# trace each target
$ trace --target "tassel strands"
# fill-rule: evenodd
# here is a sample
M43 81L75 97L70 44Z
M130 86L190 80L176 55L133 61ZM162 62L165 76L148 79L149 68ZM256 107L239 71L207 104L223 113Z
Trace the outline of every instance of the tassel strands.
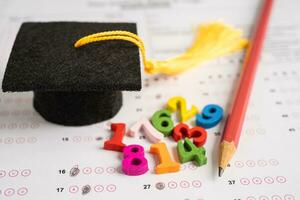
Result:
M206 24L200 26L197 31L196 37L191 47L189 48L182 54L173 58L168 59L161 61L147 59L144 43L141 38L131 32L118 30L116 31L112 31L102 32L86 36L78 40L73 46L77 48L90 43L111 40L124 40L133 43L139 47L142 57L145 71L150 74L158 74L175 75L183 72L191 68L199 66L201 63L237 52L242 50L248 45L248 40L242 37L242 31L231 26L218 22L214 22Z

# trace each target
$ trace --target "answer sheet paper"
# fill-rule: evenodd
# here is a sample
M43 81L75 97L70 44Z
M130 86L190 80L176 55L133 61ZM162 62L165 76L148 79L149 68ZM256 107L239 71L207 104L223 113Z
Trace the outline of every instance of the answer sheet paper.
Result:
M163 199L214 200L218 199L235 200L293 200L300 199L299 143L300 137L300 16L299 12L300 0L276 0L264 48L245 121L238 151L221 179L217 176L218 150L225 119L216 127L208 130L208 139L205 145L208 164L197 168L193 163L182 164L180 172L160 175L154 174L154 169L158 162L157 157L148 153L151 143L144 137L142 132L132 138L124 136L124 144L140 144L145 148L150 170L144 175L133 177L124 175L121 170L122 153L103 150L103 142L111 137L110 124L116 122L126 122L127 129L142 117L150 117L156 111L164 107L171 96L182 96L186 98L188 108L193 104L201 110L205 105L213 103L221 105L227 113L243 62L243 53L237 54L209 62L178 76L150 76L143 73L143 88L141 92L123 92L124 104L120 112L111 120L93 125L80 127L64 127L47 122L36 113L32 106L32 92L20 93L0 93L0 199L8 200L31 199L41 200L90 199ZM110 1L98 0L56 1L36 0L25 1L9 0L0 0L0 74L2 78L17 31L23 21L86 21L109 22L138 22L138 34L145 42L147 54L150 58L163 59L180 54L192 43L197 25L205 22L219 20L243 29L245 36L249 37L261 0L152 0L134 1L116 0ZM176 143L170 138L164 138L172 158L177 161ZM187 122L191 127L196 123L194 118ZM179 121L173 114L175 125Z

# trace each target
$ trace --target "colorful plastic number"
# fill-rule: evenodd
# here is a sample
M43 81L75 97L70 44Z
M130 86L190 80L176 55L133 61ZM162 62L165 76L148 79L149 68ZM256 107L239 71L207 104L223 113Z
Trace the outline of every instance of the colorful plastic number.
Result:
M124 147L126 146L122 141L125 133L126 125L123 123L112 123L111 125L111 129L114 133L111 139L106 141L105 141L104 145L104 149L109 150L118 151L122 152Z
M170 155L168 151L165 143L155 143L157 144L152 144L150 148L150 153L155 154L158 156L160 163L155 168L155 173L160 174L164 173L177 172L180 170L180 164L174 161L172 161Z
M142 146L138 145L128 145L130 146L126 146L123 151L124 158L122 162L122 170L126 175L135 176L141 175L145 173L149 170L148 166L148 162L147 160L144 156L144 149Z
M182 140L178 141L177 146L178 153L179 159L181 163L185 163L187 162L194 161L197 166L201 166L206 164L207 163L207 159L205 155L205 149L202 147L197 147L187 138L185 138L185 140L184 144Z
M129 129L128 134L129 136L133 136L132 137L142 129L143 129L145 135L148 140L153 143L156 143L163 139L164 135L155 129L152 125L148 119L144 118L143 118L138 121Z
M154 113L151 119L151 122L152 124L156 129L164 134L164 136L168 136L172 134L172 131L174 127L174 124L171 118L171 114L169 110L165 109L161 110L160 110Z
M171 112L174 112L179 109L180 119L181 122L184 122L188 120L197 114L198 110L196 106L192 105L192 106L190 110L187 110L186 105L186 101L183 97L177 96L176 97L172 97L172 98L168 100L167 107Z
M197 114L196 117L196 125L207 129L215 126L222 120L223 114L223 109L219 106L214 104L210 104L206 106L205 106L201 114Z
M182 139L186 137L191 138L193 138L193 143L198 147L200 147L204 145L206 141L207 137L207 133L206 130L201 127L196 126L190 129L189 126L183 123L179 123L173 130L173 134L172 135L173 139L177 142L177 141Z

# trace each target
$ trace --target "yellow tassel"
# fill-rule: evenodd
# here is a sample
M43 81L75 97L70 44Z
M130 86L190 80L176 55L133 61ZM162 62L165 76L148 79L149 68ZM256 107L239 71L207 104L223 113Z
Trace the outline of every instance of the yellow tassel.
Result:
M242 38L242 31L233 27L224 24L220 22L213 22L199 27L196 38L192 46L187 51L180 55L163 61L155 61L147 59L143 41L135 34L125 31L110 31L93 34L79 39L74 45L76 48L93 42L111 40L123 40L131 42L138 46L141 52L145 70L147 73L154 74L160 73L170 75L178 74L193 67L197 66L202 62L210 60L236 52L245 48L248 44L248 40Z

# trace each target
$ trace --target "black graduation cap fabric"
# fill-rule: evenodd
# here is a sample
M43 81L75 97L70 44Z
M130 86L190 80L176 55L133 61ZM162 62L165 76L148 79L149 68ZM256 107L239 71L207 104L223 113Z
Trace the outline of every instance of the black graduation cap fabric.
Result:
M102 121L111 118L118 112L122 105L122 90L141 90L141 79L139 53L138 47L126 41L105 41L91 44L78 48L74 48L74 43L82 37L91 34L104 31L123 30L137 33L136 24L132 23L95 23L73 22L46 22L42 23L35 22L23 23L17 36L8 62L3 81L2 88L4 92L34 91L34 108L47 120L56 123L66 125L86 125Z

